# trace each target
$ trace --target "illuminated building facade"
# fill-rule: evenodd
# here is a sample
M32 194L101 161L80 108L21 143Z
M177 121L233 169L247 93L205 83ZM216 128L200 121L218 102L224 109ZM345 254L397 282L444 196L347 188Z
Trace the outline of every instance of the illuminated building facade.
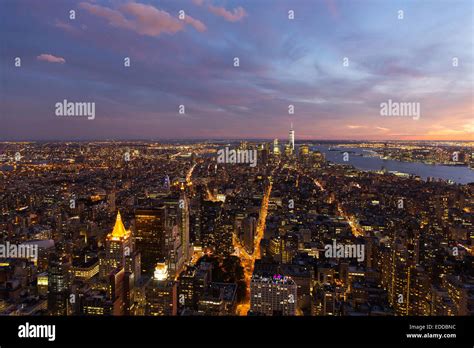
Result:
M185 261L188 261L192 255L192 246L190 243L190 223L189 200L184 191L181 191L179 196L173 197L167 197L163 199L163 201L167 209L167 227L177 225L179 232L179 237L182 250L183 257Z
M174 281L169 279L166 266L162 264L158 264L153 277L146 286L146 315L157 316L164 316L177 315L177 283Z
M299 152L300 156L308 156L309 154L309 146L307 145L300 145L299 148Z
M245 218L242 222L243 242L245 248L248 253L252 254L254 250L254 239L256 232L257 225L257 221L254 217L250 216Z
M281 262L285 264L287 264L291 263L294 257L295 257L298 250L298 238L296 235L292 234L287 234L281 238Z
M86 281L90 279L99 273L99 262L97 259L93 259L78 265L73 264L72 273L73 271L74 278Z
M293 129L293 124L291 124L291 129L290 127L289 133L288 144L292 153L295 149L295 131Z
M105 245L105 255L101 267L101 276L107 278L109 274L119 268L125 268L126 258L131 256L133 252L132 247L131 231L125 229L124 225L121 218L120 212L118 212L113 230L107 235Z
M296 315L297 287L296 283L290 278L279 274L269 275L256 274L254 273L251 280L250 287L250 309L253 313L266 315L269 316L277 315L290 316Z
M136 229L135 244L136 248L141 254L141 260L143 273L151 273L156 263L166 257L165 248L165 244L167 217L167 210L165 206L151 209L137 209L135 212L135 223Z
M273 144L273 154L275 155L279 155L280 153L280 147L278 141L278 139L274 139Z
M195 308L197 302L197 298L195 288L195 279L197 271L196 267L187 267L180 275L178 279L178 306L180 309L187 308Z
M38 294L43 295L47 295L48 289L48 276L47 272L46 272L39 274L37 277L37 284Z
M48 310L54 315L68 315L69 298L70 274L71 263L67 260L54 255L49 258L48 277Z

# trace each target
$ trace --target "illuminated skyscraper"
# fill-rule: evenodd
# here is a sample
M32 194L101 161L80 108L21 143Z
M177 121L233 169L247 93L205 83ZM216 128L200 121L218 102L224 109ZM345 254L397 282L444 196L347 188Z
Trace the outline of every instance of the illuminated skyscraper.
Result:
M195 279L197 271L196 267L189 267L180 274L178 281L178 304L180 308L194 308L197 302L197 297L195 293Z
M278 143L278 139L274 139L273 144L273 152L275 155L279 155L280 153L280 148Z
M131 231L125 229L121 218L120 211L117 214L115 225L112 231L106 236L105 257L102 261L101 268L101 277L107 277L118 268L125 267L126 258L132 254L132 248Z
M177 315L177 283L169 279L167 266L163 263L158 263L155 268L154 275L146 287L146 299L147 303L146 308L146 315L161 316Z
M180 220L179 229L180 227L180 234L182 242L183 248L183 255L186 262L190 260L192 256L192 250L190 247L190 219L189 204L189 200L183 191L181 198L180 205L182 202L182 205L179 216Z
M430 315L431 294L430 293L430 280L429 276L426 271L422 266L417 266L412 269L410 283L409 304L408 315L423 316Z
M49 260L48 275L48 308L52 315L68 315L68 305L70 280L70 271L71 263L67 260L55 255L52 255Z
M411 274L415 267L415 263L409 251L404 243L398 242L382 252L380 261L382 270L381 276L382 274L381 282L383 287L387 289L389 302L394 308L396 315L408 315L409 311L410 293L414 293L411 289L411 282L412 278Z
M219 217L221 214L223 204L219 201L206 200L202 202L201 209L202 218L201 221L201 241L203 248L211 248L215 249L218 239L215 232L219 230Z
M247 252L251 254L253 253L254 249L254 237L256 233L257 223L255 217L246 217L242 222L243 238L244 246Z
M250 285L250 304L252 312L271 316L274 315L280 315L289 316L296 315L297 284L290 278L279 274L273 274L275 275L257 273L253 273Z
M37 279L37 286L38 294L43 295L47 295L48 289L48 280L49 282L48 274L49 273L46 272L38 274Z
M151 272L158 261L163 259L167 256L165 249L166 226L167 210L165 206L152 209L139 209L135 211L136 230L136 234L135 238L136 242L136 247L141 254L143 272Z
M179 230L177 225L175 225L171 228L168 228L167 231L165 244L167 254L165 258L167 265L170 278L172 279L178 276L184 265L185 260L183 253L183 246L181 242Z
M301 145L300 144L299 151L300 156L308 156L309 154L309 146L307 145Z
M192 257L192 252L190 242L190 221L189 204L189 200L183 189L179 195L164 198L163 202L167 209L167 223L168 227L172 226L177 225L179 232L179 237L183 256L185 261L188 261ZM170 232L168 230L168 235Z
M157 263L153 275L154 279L156 279L162 281L167 279L168 277L168 266L166 263L160 262L161 263Z
M108 276L107 299L112 302L112 315L124 315L126 308L126 304L125 304L127 297L126 291L128 290L125 286L125 275L124 268L117 268L111 272Z
M295 133L293 129L293 123L291 123L291 127L289 133L289 144L292 151L294 151L295 147Z
M336 304L337 294L334 286L328 284L320 285L322 284L316 286L313 290L313 295L311 309L311 314L314 316L322 316L335 315L337 307Z
M288 234L282 237L281 240L281 262L286 264L291 263L293 259L296 255L298 250L298 238L296 235L292 234Z

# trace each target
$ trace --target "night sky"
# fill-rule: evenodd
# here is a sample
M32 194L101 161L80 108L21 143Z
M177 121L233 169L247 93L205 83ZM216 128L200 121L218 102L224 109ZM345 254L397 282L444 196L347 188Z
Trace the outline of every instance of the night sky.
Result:
M474 2L467 0L397 1L365 0L250 0L126 1L0 0L0 140L54 140L204 138L286 138L292 121L297 139L409 140L413 139L474 140L474 62ZM420 120L405 117L384 117L380 115L380 104L388 100L421 103ZM96 115L94 121L83 117L56 117L55 103L64 101L95 102ZM130 57L131 67L124 67L124 57ZM185 20L178 19L179 10L185 10ZM288 19L288 10L294 10L295 20ZM177 113L180 104L185 106L185 115ZM15 67L15 57L21 57L21 67ZM290 116L287 108L293 104L296 112ZM71 9L76 11L76 19L69 19ZM240 67L234 67L234 57L239 57ZM458 66L453 66L453 57L458 59ZM342 65L346 56L350 66ZM403 11L403 19L399 19L399 10Z

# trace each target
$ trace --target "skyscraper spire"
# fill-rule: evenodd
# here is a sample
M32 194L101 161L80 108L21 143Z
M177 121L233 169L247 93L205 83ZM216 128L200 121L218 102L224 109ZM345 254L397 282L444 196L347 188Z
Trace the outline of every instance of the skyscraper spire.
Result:
M293 129L293 124L291 121L291 127L289 133L289 140L288 142L290 147L293 152L295 148L294 144L295 140L295 133Z
M117 212L116 221L113 229L107 236L105 242L105 252L103 265L100 266L100 276L103 278L107 278L112 272L116 272L121 268L126 266L126 259L132 257L133 253L133 247L131 237L131 230L126 230L121 218L120 212ZM133 260L129 265L133 264Z
M108 237L115 240L125 238L130 232L126 230L122 221L120 212L118 211L115 224L112 232L110 233L109 233Z

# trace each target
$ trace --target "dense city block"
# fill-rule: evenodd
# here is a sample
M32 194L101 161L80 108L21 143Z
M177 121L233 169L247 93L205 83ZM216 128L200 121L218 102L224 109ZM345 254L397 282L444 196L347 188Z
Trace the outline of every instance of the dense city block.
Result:
M328 160L315 142L296 143L291 130L288 142L268 141L144 142L49 142L3 143L0 166L0 315L43 315L218 316L229 315L264 316L430 316L472 315L474 311L473 239L474 235L474 185L389 171L384 168L374 171L360 170L349 161L337 163ZM347 155L347 146L369 149L367 155L391 158L410 157L414 163L457 150L451 144L436 151L427 144L366 143L334 144L330 150L341 156ZM467 167L472 163L472 146L465 144L459 148L461 162ZM226 156L219 159L219 152L225 148Z

